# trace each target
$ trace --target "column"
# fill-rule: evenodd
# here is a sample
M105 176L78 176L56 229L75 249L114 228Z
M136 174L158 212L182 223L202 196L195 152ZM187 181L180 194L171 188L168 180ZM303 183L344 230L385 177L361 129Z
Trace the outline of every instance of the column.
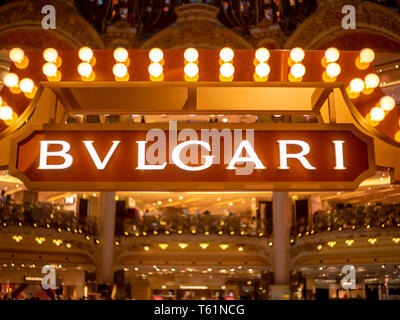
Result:
M270 287L270 296L272 300L288 299L290 283L289 282L289 258L288 254L290 226L290 200L288 192L273 192L273 223L274 245L274 276L275 284Z
M98 216L99 239L100 243L98 252L97 267L97 284L112 284L114 276L113 271L114 245L115 221L116 214L115 210L115 192L101 192L99 197Z

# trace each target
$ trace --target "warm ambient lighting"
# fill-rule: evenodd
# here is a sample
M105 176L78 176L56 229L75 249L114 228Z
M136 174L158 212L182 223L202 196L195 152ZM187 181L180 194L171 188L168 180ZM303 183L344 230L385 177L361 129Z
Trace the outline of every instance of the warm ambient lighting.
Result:
M267 81L269 73L270 73L270 66L266 63L262 62L262 63L257 64L255 68L254 79L256 81Z
M234 75L235 69L232 63L223 63L220 68L220 77L219 75L220 81L232 81Z
M62 64L62 60L60 56L59 55L57 50L53 48L46 48L43 53L43 57L46 62L53 63L55 64L58 69Z
M299 63L300 62L304 59L305 55L305 53L303 49L298 47L294 48L290 51L290 54L288 62L289 66L291 67L295 64Z
M400 242L400 237L393 237L392 240L394 243L399 244Z
M117 81L128 81L129 79L128 69L125 64L122 63L118 63L114 65L113 69L113 73Z
M57 246L59 246L64 242L60 239L53 239L53 243Z
M332 248L333 247L336 245L336 241L329 241L327 244L328 246Z
M305 67L304 65L300 63L295 63L290 69L289 77L289 81L294 82L296 82L301 81L306 71Z
M150 250L149 246L145 246L143 247L144 251L149 251Z
M78 68L78 72L81 76L82 81L92 81L95 79L95 75L93 71L92 65L86 62L83 62L79 64Z
M325 58L327 63L336 62L340 57L340 53L338 49L333 47L332 47L330 48L329 48L325 51L324 56Z
M268 61L270 57L270 53L268 49L264 48L260 48L256 50L255 54L255 58L257 63L262 63Z
M396 103L393 97L389 96L385 96L381 98L379 103L383 110L384 110L388 112L392 110L393 110L396 105Z
M90 63L93 67L95 63L95 60L93 52L89 47L83 47L79 50L78 54L80 59L85 62Z
M11 107L7 106L2 106L4 107L0 107L0 120L7 121L12 120L13 118L13 109Z
M38 244L43 244L41 243L45 242L45 238L43 237L36 237L35 240Z
M219 246L222 250L226 250L229 246L228 244L220 244Z
M243 246L239 246L238 249L239 252L243 252L244 251L244 247Z
M223 48L222 48L219 53L220 60L222 61L222 64L225 63L233 61L234 56L234 52L231 48L227 47Z
M155 62L150 64L148 70L151 82L152 81L162 81L164 77L163 72L163 66L159 63L158 63Z
M123 63L127 62L127 61L129 57L128 51L124 48L120 47L115 49L113 54L114 58L117 62Z
M373 245L374 244L377 242L377 238L370 238L369 237L368 242Z
M14 62L15 66L20 69L25 69L29 64L29 60L22 49L18 48L12 48L14 49L10 50L9 57L12 62Z
M381 121L385 118L385 111L380 107L375 107L371 109L370 114L371 120L374 121L380 122Z
M154 63L158 63L162 64L164 56L163 51L161 49L157 48L154 48L149 51L149 57L150 61Z
M36 93L37 89L37 88L32 80L28 78L25 78L20 81L19 86L20 90L24 93L27 98L31 98L32 99Z
M198 60L199 56L199 55L198 51L194 48L189 48L185 50L184 55L184 59L189 63L194 63Z
M168 244L164 243L160 243L159 246L162 250L164 250L168 248Z
M357 68L361 70L364 70L368 68L370 64L375 58L375 54L373 50L369 48L365 48L360 51L360 55L356 58L356 62L355 63Z
M333 63L329 63L326 67L326 69L324 73L323 74L323 80L326 82L332 82L336 81L337 76L341 73L341 69L340 65L334 62Z
M19 83L19 78L17 74L13 73L7 73L4 77L3 81L5 86L6 86L11 89L10 90L10 91L16 94L20 93L21 92L18 85Z
M348 87L346 87L346 91L351 99L354 99L358 97L360 93L364 90L365 86L364 82L362 79L358 78L353 78L355 79L352 79Z
M60 81L61 79L61 72L58 70L57 65L51 62L48 62L44 64L42 70L45 76L46 74L48 81Z
M353 245L354 244L354 240L352 239L349 239L345 240L345 243L349 246Z
M200 243L199 246L203 249L207 249L209 247L209 243Z
M13 235L12 237L13 241L14 239L17 243L23 240L23 237L20 235Z
M375 88L379 86L380 80L379 76L374 73L369 73L371 74L366 75L364 79L365 84L365 88L363 92L365 94L369 94L373 92Z
M194 63L189 63L184 66L185 79L187 81L197 81L198 79L199 67Z
M181 249L184 249L188 247L188 244L186 243L180 243L178 244Z

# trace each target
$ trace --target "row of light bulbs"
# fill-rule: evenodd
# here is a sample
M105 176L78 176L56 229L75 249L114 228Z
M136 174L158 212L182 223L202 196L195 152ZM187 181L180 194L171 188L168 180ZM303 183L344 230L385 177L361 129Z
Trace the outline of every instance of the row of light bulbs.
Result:
M368 243L372 245L376 244L378 240L377 238L373 237L372 238L368 238ZM355 242L355 240L353 239L347 239L346 238L345 243L348 246L352 246ZM327 246L331 247L332 249L335 245L336 247L337 242L333 240L327 242ZM400 237L393 237L392 240L394 243L399 244L400 242ZM318 250L322 250L323 247L321 243L317 247Z
M185 242L181 242L177 245L182 249L186 249L189 245L189 244ZM158 246L163 250L165 250L170 246L166 243L159 243ZM221 243L219 246L221 250L225 250L229 248L229 244ZM209 247L209 243L207 243L203 242L205 243L199 243L199 245L201 248L205 250L206 249ZM150 251L150 247L146 245L143 247L144 251ZM243 246L239 246L237 250L241 252L244 251L244 247Z

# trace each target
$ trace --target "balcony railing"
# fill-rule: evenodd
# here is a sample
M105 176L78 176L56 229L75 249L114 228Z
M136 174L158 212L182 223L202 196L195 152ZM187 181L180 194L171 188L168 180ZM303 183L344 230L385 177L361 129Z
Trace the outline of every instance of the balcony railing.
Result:
M400 205L377 205L375 206L355 207L339 208L326 211L318 211L314 214L310 223L306 221L301 221L292 227L291 234L299 236L328 231L355 230L364 229L362 230L390 228L400 228Z
M66 231L88 235L97 235L97 227L96 220L92 218L78 218L71 212L62 210L51 204L6 204L0 203L0 222L1 226L6 227L10 225L21 226L25 226L54 229L60 232L62 231Z
M245 236L271 236L272 232L272 226L267 226L253 219L237 215L226 216L207 214L199 215L177 214L166 215L167 214L147 216L132 218L127 218L117 221L116 235L120 235L131 236L142 236L160 234L205 234Z

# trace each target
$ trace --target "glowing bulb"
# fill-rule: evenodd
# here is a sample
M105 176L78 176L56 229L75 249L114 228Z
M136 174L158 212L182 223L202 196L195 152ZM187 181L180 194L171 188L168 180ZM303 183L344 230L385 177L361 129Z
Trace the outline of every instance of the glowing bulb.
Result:
M293 65L290 70L291 74L296 78L300 78L304 76L306 70L304 65L299 63L297 63Z
M47 48L49 49L44 50L43 55L44 60L47 62L51 62L55 63L57 61L58 57L58 51L56 49L52 48Z
M226 47L222 49L221 48L219 55L220 59L224 62L229 62L233 60L234 56L234 52L231 48L227 47Z
M85 62L90 62L93 57L93 50L88 47L83 47L79 50L78 54L80 59Z
M149 66L148 71L150 75L156 78L162 75L163 71L163 68L161 64L159 63L151 63Z
M366 75L364 79L366 86L366 87L371 88L375 88L379 86L380 80L379 76L374 73L369 73L371 74Z
M373 50L369 48L365 48L360 51L360 58L362 63L371 63L375 58L375 54Z
M126 61L127 60L129 55L127 50L124 48L120 47L116 49L115 49L113 54L114 58L117 62L121 62L121 63Z
M19 80L19 76L14 73L9 73L5 75L4 80L4 84L8 87L10 88L18 86Z
M58 72L57 66L53 63L49 62L44 64L42 70L44 74L48 77L55 77L57 74L57 70Z
M225 63L221 65L220 69L220 73L223 77L228 78L232 77L234 73L235 69L233 65L230 63Z
M150 50L149 55L149 59L153 62L158 63L162 61L164 56L163 51L161 49L157 48L154 48Z
M199 71L199 67L194 63L188 63L184 68L184 72L189 78L193 78L197 76Z
M265 62L269 60L270 54L269 50L265 48L260 48L256 50L255 57L259 62Z
M303 49L298 47L294 48L290 51L290 57L293 61L297 63L303 60L305 56L305 53Z
M26 93L30 93L33 92L34 88L34 83L31 79L27 78L25 78L21 80L19 86L22 92Z
M376 121L382 121L385 117L385 112L382 108L378 107L373 107L370 112L371 116L371 120Z
M117 77L121 78L125 77L128 72L128 70L125 64L122 63L118 63L114 65L113 70L113 74Z
M270 68L268 64L264 63L260 63L256 66L255 70L256 74L261 78L267 77L268 76L270 72Z
M393 110L396 105L395 99L390 96L385 96L380 99L380 105L385 111L389 111Z
M324 55L327 62L336 62L340 57L340 53L338 49L331 47L326 50Z
M359 78L354 78L350 83L350 89L354 92L355 92L359 93L363 91L365 86L363 80Z
M13 110L12 108L8 106L3 106L5 107L0 107L0 119L4 121L11 120L13 117Z
M86 77L87 78L91 75L93 70L92 66L88 63L87 62L83 62L79 64L78 68L78 72L82 77Z
M339 64L335 63L329 63L326 68L326 71L328 75L332 78L336 77L340 74L341 70L341 68Z
M23 60L25 56L25 54L23 50L19 48L14 48L10 51L9 56L10 60L15 63L21 63Z
M189 48L185 50L184 55L185 60L189 62L194 62L198 60L199 55L198 51L194 48Z

